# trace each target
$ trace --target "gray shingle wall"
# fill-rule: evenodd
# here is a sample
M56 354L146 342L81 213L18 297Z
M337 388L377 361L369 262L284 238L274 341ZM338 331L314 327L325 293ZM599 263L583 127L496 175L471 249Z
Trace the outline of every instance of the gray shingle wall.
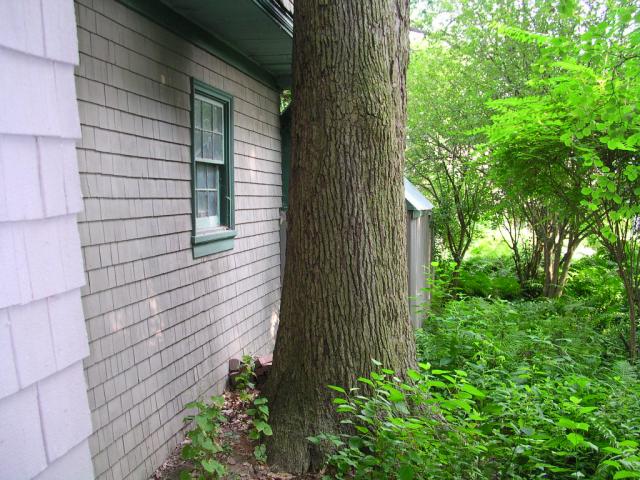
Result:
M76 215L83 209L75 148L80 129L74 82L74 66L79 62L73 0L1 0L0 5L0 197L0 479L93 479L91 458L87 439L92 432L82 360L89 352L79 289L85 283Z
M281 204L278 93L114 1L78 0L76 5L80 61L75 77L83 135L78 151L85 210L79 221L87 284L82 292L90 349L85 365L94 432L89 441L98 480L144 479L163 462L182 435L183 405L199 396L221 393L226 380L228 359L245 353L258 354L271 351L279 303L279 208ZM235 181L237 236L234 250L193 260L191 248L190 129L189 111L191 76L234 95Z

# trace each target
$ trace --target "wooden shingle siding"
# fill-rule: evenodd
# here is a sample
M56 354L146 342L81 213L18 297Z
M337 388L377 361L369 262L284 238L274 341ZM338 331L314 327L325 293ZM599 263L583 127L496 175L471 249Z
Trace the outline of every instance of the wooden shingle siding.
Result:
M82 361L89 353L80 290L85 281L76 215L83 209L75 144L81 134L74 82L74 67L79 62L73 0L2 0L0 6L0 151L0 478L15 479L94 478L88 441L92 428Z
M87 281L82 293L90 350L85 366L94 432L89 441L98 480L145 479L161 464L182 436L184 405L198 397L222 392L226 378L228 359L243 353L262 354L271 351L280 299L279 212L281 201L279 106L278 93L114 1L77 0L76 4L80 64L75 73L82 134L77 153L85 206L79 224ZM236 237L233 250L193 260L191 241L190 77L198 79L234 96L235 201Z

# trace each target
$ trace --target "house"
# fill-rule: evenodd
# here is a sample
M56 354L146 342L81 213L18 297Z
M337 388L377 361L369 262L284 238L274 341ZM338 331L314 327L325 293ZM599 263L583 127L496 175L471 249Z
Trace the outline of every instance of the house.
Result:
M0 4L0 286L0 479L145 479L161 464L180 438L186 402L223 390L229 358L246 353L259 354L271 350L278 319L280 292L280 211L282 195L279 93L291 80L292 3L284 0L3 0Z

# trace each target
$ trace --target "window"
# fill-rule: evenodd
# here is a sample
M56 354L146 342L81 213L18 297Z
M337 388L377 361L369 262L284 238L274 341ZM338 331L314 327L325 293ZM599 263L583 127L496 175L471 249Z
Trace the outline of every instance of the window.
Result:
M233 120L233 98L227 94L196 80L192 80L192 153L193 167L192 171L193 199L192 209L193 215L193 237L194 257L204 256L233 248L233 240L236 235L234 228L233 165L233 137L232 132Z

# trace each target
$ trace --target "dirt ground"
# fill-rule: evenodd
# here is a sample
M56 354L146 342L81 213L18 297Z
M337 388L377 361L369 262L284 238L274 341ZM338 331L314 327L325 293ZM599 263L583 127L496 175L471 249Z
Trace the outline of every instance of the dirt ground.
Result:
M269 467L256 461L253 455L254 445L247 435L250 425L250 419L244 412L248 405L239 399L237 393L232 391L224 392L225 403L223 412L228 421L223 426L223 440L227 447L224 452L220 454L219 461L225 465L227 473L224 478L230 480L248 479L253 480L289 480L293 479L302 480L319 480L322 475L306 475L300 476L284 473L271 471ZM150 478L150 480L179 480L180 471L189 468L189 463L181 458L180 452L187 439L179 445L164 463Z

